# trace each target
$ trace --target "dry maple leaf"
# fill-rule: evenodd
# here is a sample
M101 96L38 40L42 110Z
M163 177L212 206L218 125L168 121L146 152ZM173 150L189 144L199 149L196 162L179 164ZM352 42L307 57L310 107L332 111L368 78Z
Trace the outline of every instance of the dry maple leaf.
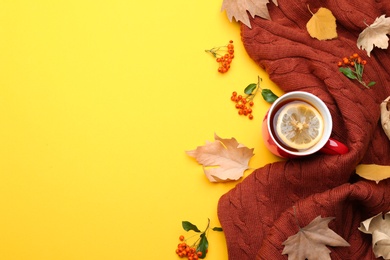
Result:
M338 36L337 33L336 26L337 28L336 22L336 18L335 18L330 10L326 8L321 7L316 13L312 13L309 8L310 13L311 12L312 16L311 18L306 25L307 30L311 37L316 38L319 40L327 40L335 38Z
M376 258L382 257L385 259L390 259L390 212L385 213L383 216L381 212L377 215L362 222L359 228L360 231L367 234L372 234L372 238L373 250Z
M301 260L310 259L308 260L317 259L326 260L331 259L329 253L331 252L326 245L331 246L349 246L351 245L340 236L328 227L329 222L335 218L331 217L323 218L320 216L318 216L313 220L306 226L300 229L297 234L290 236L286 241L282 242L285 247L282 254L288 254L288 260Z
M212 182L223 182L231 180L237 180L243 176L244 171L248 169L249 160L254 155L253 152L254 148L250 149L237 142L235 138L227 139L221 138L214 134L215 142L206 142L205 146L200 146L193 150L185 152L190 156L194 157L198 163L203 165L204 172L209 180Z
M390 18L388 17L386 18L384 14L376 19L373 23L366 28L360 33L358 38L357 43L358 48L366 50L368 56L370 56L370 52L373 50L374 46L383 49L388 49L388 41L389 39L387 35L390 33Z
M356 168L356 174L360 176L365 179L374 181L377 183L382 180L386 179L390 177L390 166L379 165L375 164L359 164Z
M390 96L389 96L380 104L381 114L381 124L384 131L389 140L390 140Z
M252 17L258 16L262 18L270 20L270 17L267 5L270 2L267 0L223 0L221 11L225 10L229 20L232 21L233 16L237 22L240 21L247 26L251 28L249 17L247 12L249 12ZM277 0L271 0L276 5L278 5Z

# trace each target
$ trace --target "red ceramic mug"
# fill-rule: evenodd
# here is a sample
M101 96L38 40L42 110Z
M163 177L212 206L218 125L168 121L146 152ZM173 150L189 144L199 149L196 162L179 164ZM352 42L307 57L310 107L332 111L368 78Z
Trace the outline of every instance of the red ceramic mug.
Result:
M331 138L330 137L332 130L332 118L328 108L322 100L316 96L308 92L298 91L294 91L285 94L276 99L263 119L262 132L264 141L267 148L274 154L280 157L287 158L292 158L310 155L319 151L323 153L336 155L337 154L344 154L348 152L347 146L342 143ZM316 130L318 130L315 134L316 138L309 141L310 145L311 146L300 149L304 146L292 147L291 142L284 142L283 140L287 141L291 140L278 136L278 133L283 133L280 126L284 119L278 117L280 114L284 114L284 118L289 118L295 116L283 112L286 111L295 111L297 104L303 103L303 108L310 108L309 111L315 112L313 117L316 121L309 119L309 114L306 118L304 124L317 126ZM298 122L299 121L295 121L297 126L302 127L302 123ZM292 127L291 125L287 126L284 123L285 127Z

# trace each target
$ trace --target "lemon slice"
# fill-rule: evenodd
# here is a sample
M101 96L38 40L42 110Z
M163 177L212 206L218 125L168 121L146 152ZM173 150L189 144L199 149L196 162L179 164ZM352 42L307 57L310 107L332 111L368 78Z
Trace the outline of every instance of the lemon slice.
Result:
M295 102L288 104L282 108L277 119L276 130L278 136L286 145L294 149L301 150L308 149L316 144L320 140L323 133L323 119L320 113L312 106L306 103L300 102Z

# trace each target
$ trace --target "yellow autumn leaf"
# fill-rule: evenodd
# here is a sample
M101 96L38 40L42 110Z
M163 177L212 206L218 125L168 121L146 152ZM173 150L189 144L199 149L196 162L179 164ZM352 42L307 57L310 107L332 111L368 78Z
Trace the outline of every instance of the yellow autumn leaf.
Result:
M311 37L316 38L319 40L327 40L335 38L338 36L337 33L336 26L337 28L336 21L336 20L332 13L329 9L321 7L316 13L312 13L309 8L309 10L312 14L311 18L306 25L308 33L309 33Z
M375 164L361 164L356 167L356 173L363 178L367 179L368 180L372 180L376 182L377 183L382 180L389 178L390 178L390 166L379 165Z

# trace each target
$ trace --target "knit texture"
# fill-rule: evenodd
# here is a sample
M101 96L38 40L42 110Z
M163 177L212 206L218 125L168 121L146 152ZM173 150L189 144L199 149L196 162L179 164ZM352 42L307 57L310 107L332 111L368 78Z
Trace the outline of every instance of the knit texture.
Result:
M331 259L375 259L372 250L371 235L364 234L358 230L360 222L381 212L390 211L390 180L384 180L377 183L359 178L354 171L358 163L372 163L390 166L390 142L384 133L380 123L380 103L390 95L390 51L374 48L369 58L364 50L359 50L356 43L360 33L378 17L384 14L390 15L390 0L357 0L351 1L329 0L278 0L278 7L271 3L267 5L271 16L271 21L256 17L251 19L252 29L241 24L242 40L248 54L260 67L266 70L272 80L285 92L298 90L310 92L321 98L327 105L333 117L333 130L332 137L345 143L351 149L347 154L341 155L316 154L303 158L287 160L267 165L253 172L234 188L220 198L218 205L218 215L226 237L229 260L263 259L268 260L287 259L287 255L282 255L283 243L288 237L297 233L299 229L297 221L302 228L318 216L336 218L329 223L329 227L350 243L351 247L329 247ZM320 41L310 37L306 29L306 24L311 17L308 7L315 13L321 6L330 9L336 18L338 38L326 41ZM368 62L364 71L364 79L376 81L376 85L367 89L355 80L351 80L338 71L337 62L343 57L351 55L357 53Z

